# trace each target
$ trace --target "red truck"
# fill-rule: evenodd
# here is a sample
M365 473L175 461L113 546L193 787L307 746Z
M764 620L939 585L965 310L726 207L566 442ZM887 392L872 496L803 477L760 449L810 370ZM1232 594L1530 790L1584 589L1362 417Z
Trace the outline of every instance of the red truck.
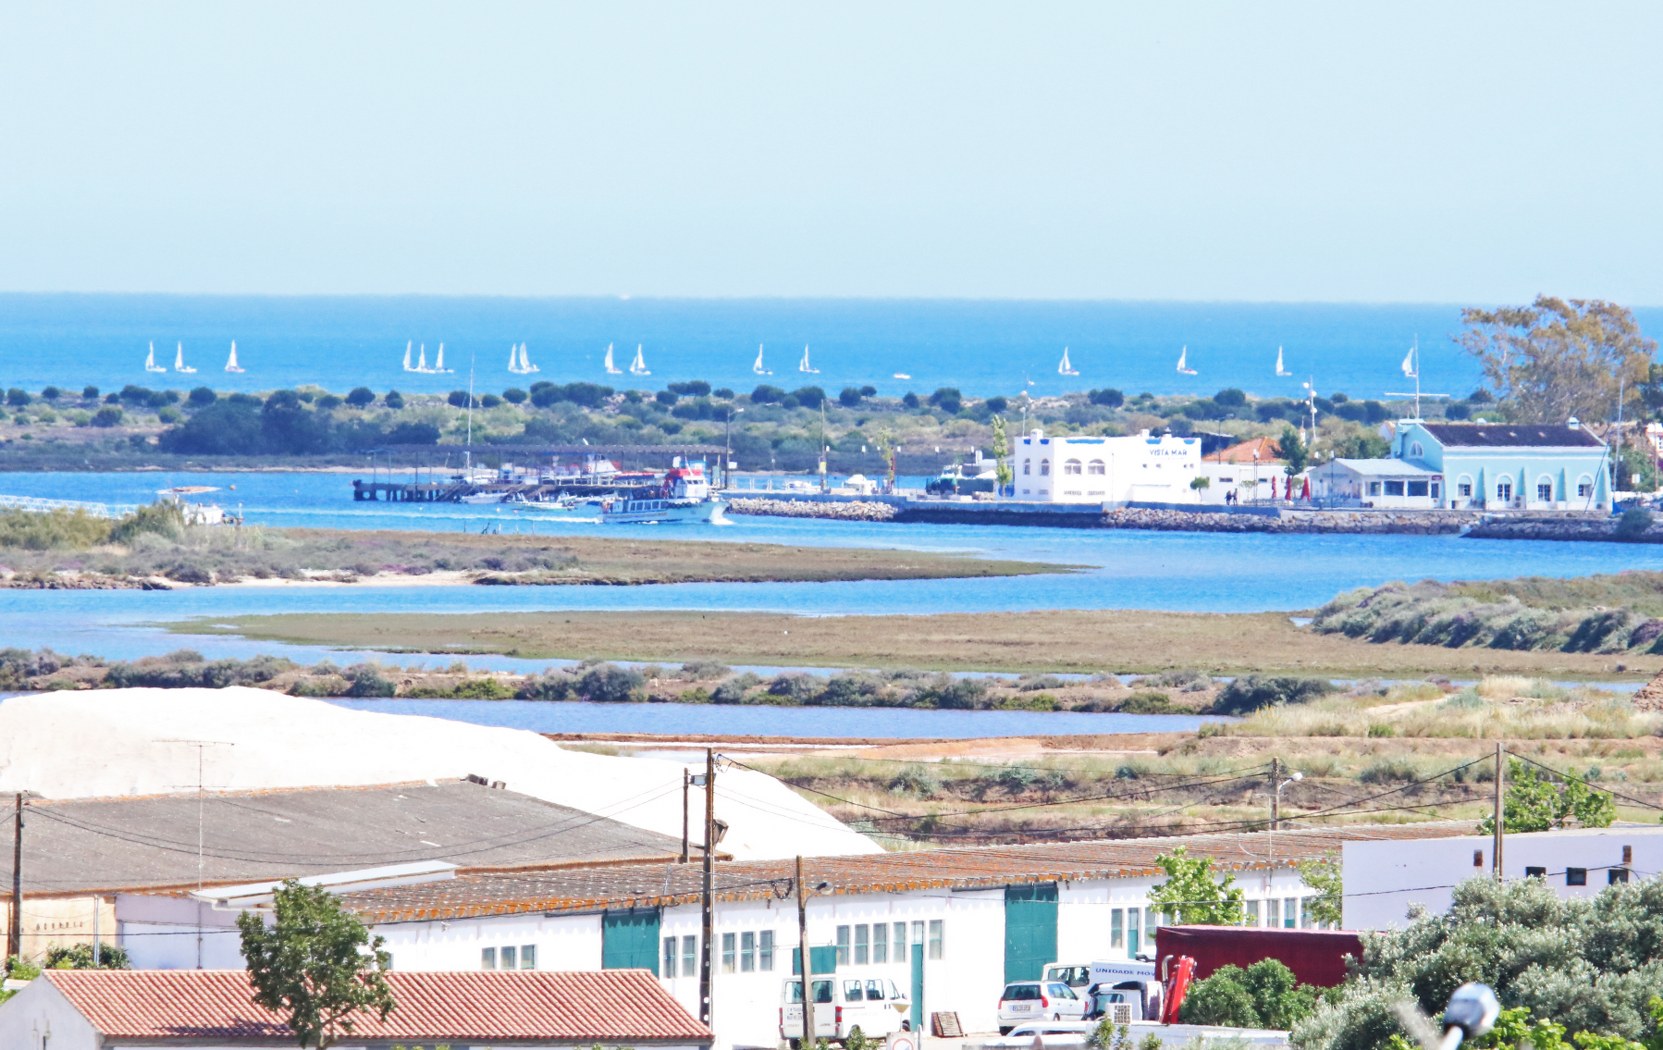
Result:
M1232 964L1244 968L1269 957L1284 963L1301 983L1329 988L1343 982L1347 973L1345 957L1362 955L1361 939L1358 933L1347 931L1190 925L1159 927L1156 932L1156 959L1188 957L1195 961L1193 978L1200 981L1221 967Z

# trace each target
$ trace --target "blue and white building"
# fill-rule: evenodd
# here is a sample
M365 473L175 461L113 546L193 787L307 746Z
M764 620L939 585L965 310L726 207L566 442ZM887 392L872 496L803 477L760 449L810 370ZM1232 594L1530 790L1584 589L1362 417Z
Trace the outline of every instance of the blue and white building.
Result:
M1190 485L1202 472L1201 439L1148 432L1123 436L1047 436L1038 428L1018 438L1013 449L1013 487L1017 499L1061 503L1198 502L1198 494Z
M1609 450L1602 440L1573 419L1562 425L1503 423L1437 423L1404 420L1395 430L1390 458L1369 460L1336 459L1310 472L1319 497L1333 504L1391 509L1446 509L1499 511L1610 512L1612 505Z

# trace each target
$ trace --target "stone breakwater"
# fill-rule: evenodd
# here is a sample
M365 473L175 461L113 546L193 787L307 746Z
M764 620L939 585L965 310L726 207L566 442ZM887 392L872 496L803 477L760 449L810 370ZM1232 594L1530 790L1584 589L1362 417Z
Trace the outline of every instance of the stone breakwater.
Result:
M756 498L734 498L728 502L727 513L738 514L859 521L891 521L897 516L897 509L890 504L869 501L827 502L799 500Z
M1663 543L1663 523L1655 522L1642 532L1626 535L1618 535L1618 519L1602 515L1595 517L1547 518L1498 518L1480 522L1467 535L1478 538L1608 542Z
M1101 518L1101 527L1163 531L1250 532L1266 533L1415 534L1428 535L1457 534L1478 520L1478 515L1461 512L1426 511L1412 512L1328 510L1282 510L1276 514L1237 513L1134 508L1106 511Z

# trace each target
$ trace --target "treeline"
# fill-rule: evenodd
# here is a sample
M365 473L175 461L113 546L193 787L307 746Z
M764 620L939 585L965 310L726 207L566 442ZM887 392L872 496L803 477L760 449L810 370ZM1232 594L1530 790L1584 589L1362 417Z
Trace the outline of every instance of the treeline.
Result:
M333 395L311 396L309 391L280 390L263 399L245 394L234 394L222 399L210 396L214 393L201 387L209 396L186 419L162 433L157 442L164 452L217 455L258 454L312 454L366 450L384 445L435 445L440 439L440 429L430 423L402 421L383 423L363 418L339 419L333 411L346 401ZM402 407L404 401L394 391L387 396L388 407Z

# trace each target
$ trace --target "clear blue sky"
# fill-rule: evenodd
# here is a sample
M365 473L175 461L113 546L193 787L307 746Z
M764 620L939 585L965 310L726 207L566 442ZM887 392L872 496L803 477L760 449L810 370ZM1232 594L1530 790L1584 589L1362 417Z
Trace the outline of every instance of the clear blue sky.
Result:
M1663 302L1663 3L1624 3L1003 3L72 3L14 0L0 7L0 290L691 295L819 295L1517 302L1542 291L1644 304Z

